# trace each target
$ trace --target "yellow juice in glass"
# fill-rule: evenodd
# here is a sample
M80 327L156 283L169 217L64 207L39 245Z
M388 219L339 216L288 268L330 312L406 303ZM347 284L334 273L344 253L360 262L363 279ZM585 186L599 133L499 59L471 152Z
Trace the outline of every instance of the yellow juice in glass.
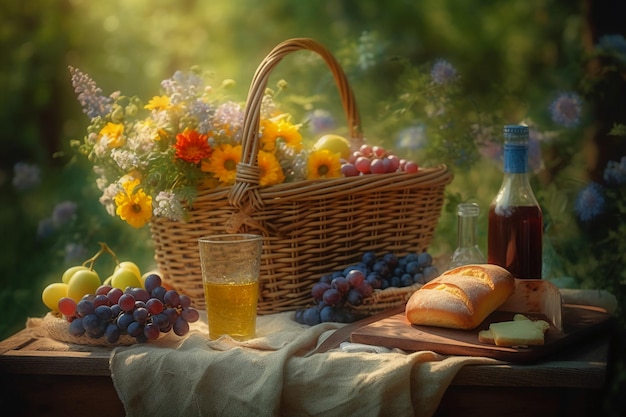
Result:
M209 331L211 339L216 339L222 335L227 334L237 340L246 340L254 337L255 333L259 287L258 282L230 283L221 284L209 282L204 282L204 288L206 300Z

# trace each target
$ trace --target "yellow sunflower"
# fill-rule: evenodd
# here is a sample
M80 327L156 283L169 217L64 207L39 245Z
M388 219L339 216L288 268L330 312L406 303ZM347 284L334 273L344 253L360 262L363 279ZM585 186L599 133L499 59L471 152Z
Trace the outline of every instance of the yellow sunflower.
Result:
M308 170L307 175L307 179L332 178L341 177L341 165L339 157L339 154L333 153L327 150L323 149L311 152L309 156L307 166Z
M282 183L286 179L278 160L275 155L269 152L259 151L257 157L258 165L261 171L259 182L260 186L263 187Z
M277 123L270 119L263 119L260 121L261 139L261 148L266 151L273 151L275 147L276 138L278 137L279 127Z
M133 179L123 183L123 191L121 191L115 196L116 214L123 220L135 228L139 228L146 224L152 217L152 197L148 195L144 192L143 188L139 187L139 180Z
M234 146L229 144L223 144L214 150L210 160L203 160L201 164L201 170L204 172L208 172L214 174L223 185L231 185L235 183L236 170L237 164L241 161L242 151L242 146L238 145Z
M298 152L302 149L302 136L299 130L300 125L295 125L284 119L283 119L278 122L278 137L284 140L286 144Z
M101 140L106 140L107 146L110 148L119 148L125 144L125 138L123 134L124 130L124 125L120 123L120 124L108 122L100 131L99 136Z
M170 106L170 100L169 96L165 95L161 96L155 96L149 101L147 105L144 106L145 109L152 110L165 110L169 108Z

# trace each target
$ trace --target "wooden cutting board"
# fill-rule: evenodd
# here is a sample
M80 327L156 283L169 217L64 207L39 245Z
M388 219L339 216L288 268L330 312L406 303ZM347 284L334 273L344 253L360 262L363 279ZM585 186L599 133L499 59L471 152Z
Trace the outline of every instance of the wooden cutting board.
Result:
M487 329L491 323L512 320L515 313L502 311L494 312L476 329L470 331L424 326L416 326L409 323L403 311L353 330L349 340L354 343L361 343L392 348L397 348L408 351L430 350L441 354L452 355L484 356L511 362L529 362L539 360L580 340L607 331L613 323L613 317L600 309L587 306L564 305L562 311L563 332L552 326L546 332L544 345L528 347L502 347L478 342L478 332L483 329ZM526 314L529 318L546 320L545 316L534 314Z

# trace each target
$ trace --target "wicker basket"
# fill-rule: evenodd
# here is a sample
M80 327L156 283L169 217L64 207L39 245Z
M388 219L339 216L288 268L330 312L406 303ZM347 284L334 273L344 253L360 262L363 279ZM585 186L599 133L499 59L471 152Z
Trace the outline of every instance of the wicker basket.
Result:
M287 183L261 188L259 184L259 169L256 164L261 103L271 72L285 56L295 51L306 50L316 52L325 60L335 80L355 146L360 146L362 138L359 113L351 89L341 68L330 52L316 41L304 37L285 41L275 47L258 67L251 84L244 115L242 160L237 169L236 183L231 187L200 191L190 211L190 221L183 223L156 217L150 225L155 247L155 258L167 284L191 297L195 307L203 309L205 305L197 240L204 235L235 232L258 233L264 235L258 313L268 314L296 310L312 302L310 290L323 274L342 269L359 261L364 251L374 251L378 254L392 252L400 256L425 250L431 241L443 204L445 187L452 181L452 173L444 166L420 169L417 173L393 173ZM392 307L405 301L415 288L379 290L364 304L367 311L373 313Z

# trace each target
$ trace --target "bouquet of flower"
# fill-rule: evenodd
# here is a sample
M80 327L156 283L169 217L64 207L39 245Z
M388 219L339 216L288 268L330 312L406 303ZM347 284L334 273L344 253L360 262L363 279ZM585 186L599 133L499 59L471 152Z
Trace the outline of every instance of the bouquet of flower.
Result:
M243 107L239 102L223 98L221 92L234 81L228 80L223 82L220 89L205 85L204 78L196 71L185 72L179 71L161 83L162 92L144 104L138 97L127 97L117 92L106 97L89 76L70 66L73 86L84 111L91 120L86 137L81 141L74 141L73 145L93 162L98 187L103 193L100 200L110 215L116 215L136 228L143 226L155 215L183 222L198 190L232 185L235 181L236 169L242 155L242 137ZM341 176L340 154L323 148L308 149L303 146L302 125L293 123L290 114L280 112L272 91L267 91L261 111L259 151L257 157L260 170L260 186L264 187L291 181L320 178L332 178Z

